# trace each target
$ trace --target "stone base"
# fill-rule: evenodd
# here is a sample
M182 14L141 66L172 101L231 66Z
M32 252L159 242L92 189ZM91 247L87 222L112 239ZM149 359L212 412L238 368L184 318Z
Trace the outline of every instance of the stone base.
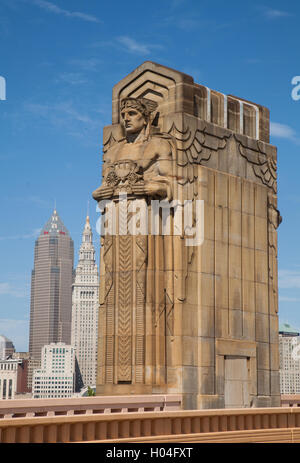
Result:
M280 407L281 405L281 396L279 395L275 396L272 396L271 399L271 407Z
M257 396L254 401L254 406L260 408L280 407L281 406L280 399L280 395L278 396Z
M119 395L140 395L151 394L156 393L151 389L153 389L151 385L140 384L106 384L104 385L97 385L96 390L96 396L101 395L106 395L110 396ZM157 393L161 393L159 390Z
M196 396L197 404L197 409L221 409L225 408L224 401L224 396L220 395L207 395L199 394Z
M96 389L96 396L115 396L138 395L148 395L170 394L166 387L162 386L154 387L150 385L126 384L112 384L110 385L98 385ZM225 407L224 395L208 395L192 393L182 393L182 410L189 410L212 409L224 409ZM281 402L280 395L275 395L273 396L252 396L250 403L251 403L250 408L260 408L281 407Z
M225 409L225 401L223 395L207 395L183 394L183 410L202 409ZM276 396L253 396L250 402L251 404L249 408L260 408L281 407L281 402L280 395Z

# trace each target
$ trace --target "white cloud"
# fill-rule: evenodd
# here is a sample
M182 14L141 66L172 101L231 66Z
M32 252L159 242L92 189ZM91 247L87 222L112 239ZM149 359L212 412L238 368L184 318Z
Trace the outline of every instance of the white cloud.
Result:
M64 82L70 85L79 85L84 84L88 82L82 75L81 73L71 72L67 73L67 72L63 73L62 73L59 75L57 80L60 81Z
M270 122L270 132L271 136L288 139L289 140L297 144L300 144L300 139L297 135L295 131L290 126L283 124L275 122Z
M127 36L119 36L121 37L117 37L117 41L121 44L125 51L136 54L141 54L143 55L150 54L152 49L159 49L164 48L160 45L152 44L144 44L140 42L139 42L132 38Z
M32 238L36 238L39 234L41 232L41 228L38 228L34 229L30 232L26 234L16 235L0 236L0 241L11 240L19 240Z
M98 135L99 124L101 124L99 117L99 107L95 104L88 106L83 102L78 103L68 100L69 101L39 103L27 102L24 105L24 110L37 118L37 123L50 125L60 131L64 130L64 135L68 135L75 138L80 139L85 146L98 146Z
M296 289L300 288L300 271L294 270L279 270L278 273L278 284L279 288L284 289L292 289L292 288Z
M94 58L89 58L85 59L74 59L69 61L70 64L85 71L95 71L97 68L102 62L100 59Z
M70 119L89 124L94 125L95 121L91 117L86 114L82 113L75 109L72 103L68 101L55 104L50 104L28 103L25 105L25 109L41 117L49 117L54 125L56 124L56 121L60 126L63 121L67 124L66 116L69 116Z
M26 289L19 288L13 287L7 282L2 282L4 283L0 283L0 296L3 295L8 295L19 298L26 298L28 295L28 293Z
M99 19L92 15L87 14L80 12L75 12L64 9L59 7L53 3L45 0L31 0L31 4L32 3L47 11L57 14L66 16L67 17L72 17L81 19L89 22L93 22L100 23Z
M66 102L67 103L61 103L56 106L58 110L63 112L67 115L80 122L91 124L93 123L93 120L89 116L78 111L74 108L73 107L70 103Z
M111 47L123 52L131 53L139 55L147 55L151 54L155 50L161 50L165 47L159 44L147 43L143 43L136 40L128 36L119 36L111 40L98 41L91 44L91 47L96 48L103 47L108 48L106 47Z
M275 19L284 17L288 17L292 16L291 13L284 11L271 8L265 8L264 10L264 14L267 18L271 19Z
M126 36L122 36L117 38L117 39L128 51L139 54L148 54L150 53L150 49L149 45L142 44L131 38Z

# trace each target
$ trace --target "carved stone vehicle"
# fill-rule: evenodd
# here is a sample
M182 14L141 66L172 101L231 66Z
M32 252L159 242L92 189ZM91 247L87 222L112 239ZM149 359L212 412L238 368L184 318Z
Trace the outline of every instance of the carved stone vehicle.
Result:
M277 229L281 219L277 207L276 176L276 148L269 144L269 111L262 106L233 96L223 94L195 83L192 77L152 62L145 62L113 87L112 125L104 127L102 185L93 192L107 222L113 217L113 224L101 236L99 328L97 395L155 394L182 393L184 409L263 406L280 406L278 343ZM196 230L197 226L202 227L203 239L194 245L187 244L191 229ZM153 203L161 205L155 233L151 222ZM178 209L189 222L189 228L174 220ZM196 205L198 200L203 206L200 226ZM162 211L165 204L172 205L166 218ZM167 219L170 232L162 232ZM186 202L191 206L186 218Z

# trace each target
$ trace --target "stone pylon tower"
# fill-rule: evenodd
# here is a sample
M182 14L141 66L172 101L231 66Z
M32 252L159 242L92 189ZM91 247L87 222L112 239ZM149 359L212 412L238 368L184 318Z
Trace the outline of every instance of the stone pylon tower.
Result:
M115 226L103 232L100 263L100 292L97 394L168 393L181 393L185 409L260 406L280 406L278 348L277 228L281 220L277 207L276 167L277 163L276 148L269 143L269 112L265 107L231 95L226 95L195 83L192 77L152 62L145 62L113 87L112 124L104 128L102 185L92 194L107 217L117 215ZM144 210L147 217L151 217L154 200L177 201L176 209L171 210L167 218L171 226L171 233L162 233L163 217L158 213L159 231L157 235L149 225L139 234L132 233L132 211ZM187 240L193 226L203 237L191 245ZM184 211L181 225L174 217L183 207ZM197 207L200 202L203 208L198 218ZM192 203L192 210L184 209L187 203ZM125 191L127 203L121 198Z
M55 342L64 342L70 345L71 337L72 282L73 276L73 270L74 248L73 241L67 229L60 218L56 210L54 210L50 218L42 230L35 243L34 268L32 272L31 293L30 327L29 352L34 359L40 360L42 347L47 344Z
M76 269L72 292L72 331L71 344L76 348L76 355L83 382L85 386L95 386L96 382L97 358L98 317L99 295L99 278L97 265L95 261L95 249L93 243L93 236L90 224L89 217L87 216L82 236L82 242L80 247L78 264Z

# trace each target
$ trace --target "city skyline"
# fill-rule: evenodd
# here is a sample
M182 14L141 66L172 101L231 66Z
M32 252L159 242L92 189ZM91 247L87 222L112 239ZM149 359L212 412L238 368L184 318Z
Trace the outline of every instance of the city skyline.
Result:
M11 339L18 351L28 350L30 301L30 276L33 265L34 241L51 213L55 204L74 241L76 266L88 200L90 200L90 221L95 237L96 261L99 266L99 236L95 228L99 215L91 195L101 180L102 127L111 123L111 94L113 86L144 61L151 60L187 73L198 83L227 94L233 94L270 108L271 143L278 147L278 205L283 221L278 230L279 264L279 319L300 328L300 249L298 245L299 207L298 174L300 139L299 119L300 101L292 98L292 93L297 97L295 77L300 75L297 43L300 5L267 0L264 4L242 4L234 0L228 4L180 0L155 1L140 8L140 2L134 1L129 4L102 4L93 0L87 4L83 1L3 0L0 6L0 46L1 52L0 75L6 80L6 101L0 101L0 123L1 129L0 154L3 176L1 180L0 283L0 333Z
M56 204L57 202L56 200L51 211L48 215L48 220L45 220L45 222L41 228L37 230L36 236L32 237L33 241L32 246L32 268L28 278L29 282L28 297L29 301L28 312L26 322L26 331L19 338L17 334L16 338L9 334L15 332L19 333L18 326L13 325L9 326L6 332L0 333L0 335L5 336L15 344L16 348L15 347L16 352L29 352L30 326L30 299L31 295L30 286L31 275L34 264L34 250L35 242L42 231L47 225L52 216L53 212L57 212ZM76 250L74 245L74 261L73 270L74 272L79 261L79 255L80 245ZM93 243L95 250L96 257L95 258L97 267L98 265L98 258L97 254L99 254L99 243L96 239ZM82 217L86 217L86 215L89 211L90 208L88 204L84 213ZM86 219L81 221L84 225L86 223ZM24 324L22 324L20 329L24 329ZM97 232L95 226L95 235L98 236ZM1 318L0 320L0 331L1 331ZM72 234L70 231L70 235L72 239ZM80 233L80 241L81 239L81 231ZM91 230L92 227L90 223ZM1 297L1 291L0 294Z

